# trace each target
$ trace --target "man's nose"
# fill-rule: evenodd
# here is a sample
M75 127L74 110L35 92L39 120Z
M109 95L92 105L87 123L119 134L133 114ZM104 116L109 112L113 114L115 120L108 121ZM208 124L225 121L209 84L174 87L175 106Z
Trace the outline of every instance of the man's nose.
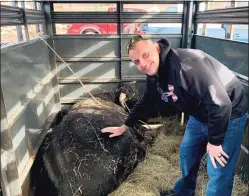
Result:
M140 62L140 67L144 69L145 68L147 67L147 62L143 59L141 59Z

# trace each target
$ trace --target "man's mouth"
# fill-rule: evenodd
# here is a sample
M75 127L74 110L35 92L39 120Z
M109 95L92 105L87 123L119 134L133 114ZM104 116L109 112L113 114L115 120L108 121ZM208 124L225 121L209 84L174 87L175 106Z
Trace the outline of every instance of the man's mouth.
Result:
M148 72L150 70L151 66L150 64L145 70L145 72Z

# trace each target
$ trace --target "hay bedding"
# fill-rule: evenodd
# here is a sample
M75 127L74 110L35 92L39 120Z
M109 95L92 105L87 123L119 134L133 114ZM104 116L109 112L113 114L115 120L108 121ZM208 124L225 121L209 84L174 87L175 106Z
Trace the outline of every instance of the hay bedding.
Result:
M176 181L181 175L181 171L179 165L179 150L185 127L180 125L178 119L171 117L163 120L164 124L159 135L155 140L154 144L148 149L148 153L146 157L145 161L139 164L128 178L113 192L108 196L159 196L162 190L172 189ZM205 156L202 161L198 175L197 181L196 196L205 196L205 191L206 185L208 181L208 177L206 173ZM238 176L235 176L234 185L232 196L248 196L248 185L242 183Z

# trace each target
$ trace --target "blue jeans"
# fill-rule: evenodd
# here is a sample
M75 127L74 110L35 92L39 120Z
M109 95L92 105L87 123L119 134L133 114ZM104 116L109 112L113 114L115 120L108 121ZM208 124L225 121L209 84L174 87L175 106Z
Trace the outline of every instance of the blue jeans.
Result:
M191 196L195 194L196 183L196 179L201 159L206 152L207 139L208 135L208 131L207 126L196 119L190 115L180 149L180 165L182 172L182 178L177 181L175 185L174 190L180 196ZM224 168L216 161L217 166L216 170L212 164L209 156L207 156L207 172L210 180L207 185L206 192L206 196L230 196L232 191L233 185L234 174L239 154L246 122L247 118L247 114L246 114L238 118L230 120L229 124L222 147L224 152L228 154L229 158Z

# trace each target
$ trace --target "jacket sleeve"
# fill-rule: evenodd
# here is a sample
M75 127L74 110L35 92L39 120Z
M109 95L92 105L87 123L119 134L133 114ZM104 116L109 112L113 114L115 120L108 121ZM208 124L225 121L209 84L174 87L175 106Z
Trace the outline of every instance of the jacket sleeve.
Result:
M124 124L127 126L132 127L140 120L147 121L149 117L149 112L151 109L153 105L152 91L152 87L147 78L146 90L142 97L135 105L131 111L131 112L126 120Z
M180 74L180 82L183 88L193 97L201 101L205 105L207 109L208 123L208 142L214 145L220 145L223 143L226 131L228 127L232 109L232 104L226 90L225 86L228 81L229 83L229 78L226 78L226 82L221 79L226 77L220 77L221 74L225 74L227 73L222 73L222 69L228 70L221 63L212 57L206 54L202 58L198 57L193 59L189 61L184 64Z

